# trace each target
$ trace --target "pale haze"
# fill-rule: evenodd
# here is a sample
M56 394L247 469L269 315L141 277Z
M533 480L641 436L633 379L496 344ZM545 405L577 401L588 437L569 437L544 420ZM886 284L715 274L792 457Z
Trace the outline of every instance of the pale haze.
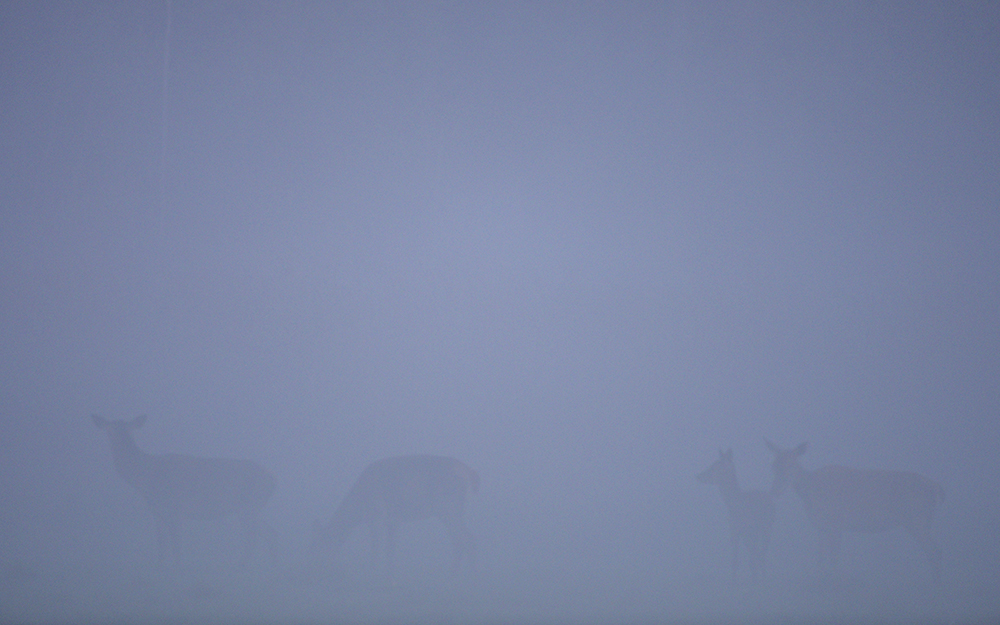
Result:
M993 622L1000 618L1000 75L1000 5L991 2L901 3L164 2L4 2L0 8L0 622L523 623ZM766 438L785 449L809 442L800 464L806 471L830 465L917 472L944 490L930 526L943 554L941 582L907 532L844 533L836 566L825 569L807 504L791 487L777 498L764 571L752 580L745 553L733 579L726 508L718 487L694 478L730 449L742 488L769 490L773 478ZM326 523L370 463L407 453L454 457L477 472L480 487L467 493L463 521L476 542L476 567L451 575L449 534L435 518L400 525L394 570L384 575L361 527L329 558L331 574L303 580L315 523ZM274 491L259 517L277 535L274 563L260 550L241 566L241 530L235 518L182 523L180 559L160 561L154 513L116 469L102 424L147 415L133 439L144 452L253 460L274 478Z

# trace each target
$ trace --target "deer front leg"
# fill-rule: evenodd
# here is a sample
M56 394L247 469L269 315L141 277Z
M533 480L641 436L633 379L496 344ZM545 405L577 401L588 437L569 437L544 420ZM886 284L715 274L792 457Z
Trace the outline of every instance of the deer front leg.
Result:
M386 525L385 540L385 550L384 573L387 579L391 579L393 575L396 555L396 537L398 524L391 522Z
M452 555L451 572L452 576L457 576L460 571L462 560L464 559L468 561L470 570L475 570L475 540L471 533L464 525L461 520L443 520L452 546Z
M931 567L933 580L936 583L940 583L942 563L942 550L932 534L928 523L921 523L907 529L921 550L925 555Z
M372 569L377 572L384 559L383 556L385 550L386 534L385 525L382 519L375 519L369 523L371 542L371 550L370 554Z
M821 571L822 576L828 580L832 577L836 569L838 556L842 533L834 529L824 529L820 531L820 549Z
M180 520L174 517L167 516L165 517L157 517L156 523L158 550L158 558L161 565L167 561L168 553L172 553L175 564L179 564L181 560L180 539Z
M739 552L740 536L737 530L734 528L731 532L730 542L731 562L732 573L734 580L737 576L739 561Z
M243 541L240 560L240 566L243 567L247 566L254 553L256 546L258 534L259 522L256 514L244 514L241 519L241 527L243 535Z

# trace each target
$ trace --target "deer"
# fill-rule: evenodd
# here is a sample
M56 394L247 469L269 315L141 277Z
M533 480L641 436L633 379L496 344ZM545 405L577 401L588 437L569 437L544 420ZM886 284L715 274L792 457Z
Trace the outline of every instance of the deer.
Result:
M739 564L739 547L742 542L748 557L748 568L752 579L756 580L762 574L775 516L775 507L774 500L768 492L757 490L741 490L734 465L732 448L725 452L720 449L718 459L709 467L696 476L699 482L717 485L727 510L730 532L730 542L731 562L733 579L737 579Z
M843 532L878 533L901 528L909 534L928 560L934 582L940 582L942 563L942 551L932 532L931 523L936 508L944 499L944 489L940 484L920 474L909 471L864 469L829 464L815 470L805 470L798 459L809 449L806 441L793 448L785 449L765 439L766 444L774 456L772 493L776 498L790 485L800 497L808 519L818 532L824 575L829 576L835 567Z
M136 489L155 518L159 561L162 566L171 551L175 562L181 561L180 526L182 520L208 520L235 516L239 518L243 535L240 564L246 566L255 550L259 533L263 533L269 544L272 565L275 557L275 532L259 518L275 489L275 481L272 475L256 462L244 459L210 458L171 453L152 454L142 451L134 441L133 432L145 423L147 416L141 415L129 420L111 420L92 414L93 423L107 434L111 448L114 467L119 476Z
M476 471L455 458L430 455L405 455L378 460L365 468L327 522L317 521L314 527L314 539L310 552L317 557L332 557L358 526L366 525L370 536L372 562L387 578L392 576L398 524L433 518L439 519L446 530L452 546L451 576L458 576L463 561L467 561L470 569L475 568L475 539L464 523L463 514L467 493L478 491L479 477Z

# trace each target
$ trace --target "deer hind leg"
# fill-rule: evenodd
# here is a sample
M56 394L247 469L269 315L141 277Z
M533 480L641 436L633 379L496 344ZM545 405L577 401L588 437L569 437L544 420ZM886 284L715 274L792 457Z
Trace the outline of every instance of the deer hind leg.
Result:
M156 533L157 545L158 561L161 565L165 563L169 543L167 526L166 521L157 518L156 523Z
M457 576L460 570L463 559L468 561L470 570L475 570L475 540L472 534L465 526L461 518L453 519L447 519L443 518L442 521L445 525L452 545L453 552L451 568L451 576Z
M388 523L385 530L384 549L384 574L387 578L391 578L394 572L396 553L396 539L398 527L396 523Z
M469 570L474 572L476 569L476 542L474 537L470 531L463 525L461 527L461 542L465 559L468 562Z
M180 523L179 519L172 517L158 517L156 520L156 526L158 550L158 560L161 565L166 564L169 552L173 557L175 565L180 563Z
M240 559L240 566L243 567L247 566L256 548L260 523L256 513L248 513L241 516L241 524L243 536L243 541Z
M276 568L278 561L279 539L277 531L268 524L262 521L258 523L258 531L263 533L263 537L265 542L268 553L268 561L271 569Z
M940 582L942 563L942 551L931 531L929 524L925 522L920 523L907 528L908 531L918 546L925 554L931 567L933 579L935 583Z
M371 543L370 556L371 565L373 570L378 570L380 564L383 560L383 553L385 549L386 535L386 529L385 524L382 519L376 519L369 522L370 540Z
M748 563L751 579L755 581L759 578L764 566L764 553L766 549L766 537L757 533L755 533L747 537L746 543L748 559Z
M819 530L821 575L830 580L837 567L837 563L840 545L842 536L842 532L833 529L826 528Z
M758 563L759 571L762 575L766 567L767 553L769 548L770 540L771 527L768 525L763 528L759 537L758 550Z
M384 515L378 515L369 522L371 537L371 568L375 575L387 579L391 578L395 555L395 547L397 522L388 518Z
M737 529L733 528L730 537L730 551L731 567L733 579L736 579L739 565L739 548L741 540L741 537Z

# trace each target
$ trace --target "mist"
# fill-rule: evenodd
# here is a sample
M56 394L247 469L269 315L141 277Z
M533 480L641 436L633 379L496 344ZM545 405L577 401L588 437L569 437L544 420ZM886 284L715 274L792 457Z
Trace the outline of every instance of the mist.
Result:
M1000 5L992 3L247 3L131 2L0 4L0 450L0 622L455 622L554 623L848 621L990 622L1000 618L1000 481L996 467L1000 425L1000 78ZM810 443L800 462L807 471L829 465L917 472L945 489L931 526L944 554L940 584L907 532L845 533L835 570L822 574L815 528L795 491L780 496L762 578L730 568L728 514L719 490L694 478L730 448L742 488L770 489L772 458L764 437L784 447ZM367 465L407 453L455 457L479 473L480 487L466 497L464 519L477 544L476 568L449 575L449 536L434 517L399 525L394 572L383 577L360 527L333 556L336 574L302 584L290 572L312 556L312 525L329 520ZM145 453L252 459L274 476L276 488L261 517L278 535L275 565L259 552L242 567L236 519L182 522L180 561L159 561L155 517L135 488L117 474L107 438L91 415L118 420L149 415L133 439Z

